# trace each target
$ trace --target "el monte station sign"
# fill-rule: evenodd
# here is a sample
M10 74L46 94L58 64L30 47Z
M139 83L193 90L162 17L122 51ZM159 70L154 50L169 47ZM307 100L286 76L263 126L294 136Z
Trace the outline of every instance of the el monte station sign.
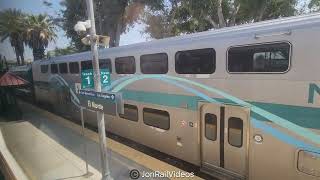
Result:
M121 94L117 93L102 92L98 92L90 90L80 90L79 93L80 97L79 97L81 105L87 109L91 109L90 110L103 112L106 114L112 115L116 115L117 108L120 113L121 113L122 109L123 109L121 105L122 103L122 99Z

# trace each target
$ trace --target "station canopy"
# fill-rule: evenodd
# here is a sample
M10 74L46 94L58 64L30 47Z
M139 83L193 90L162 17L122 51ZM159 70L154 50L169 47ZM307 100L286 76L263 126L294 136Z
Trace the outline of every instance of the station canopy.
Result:
M20 77L9 72L6 72L5 74L0 77L0 87L5 87L22 86L28 84L29 82Z

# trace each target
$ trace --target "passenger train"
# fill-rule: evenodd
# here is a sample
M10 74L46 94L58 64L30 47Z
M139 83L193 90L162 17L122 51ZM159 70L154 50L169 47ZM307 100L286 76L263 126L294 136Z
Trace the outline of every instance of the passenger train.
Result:
M276 180L313 180L320 179L320 14L311 14L226 28L113 48L99 50L100 68L108 68L111 73L112 82L110 86L104 87L103 91L121 93L124 100L124 112L113 116L105 114L106 129L111 132L162 152L198 166L203 171L221 179ZM52 105L57 112L80 120L79 106L77 101L81 87L81 71L93 68L91 51L32 62L32 69L36 101ZM85 110L85 121L96 126L97 122L93 112Z

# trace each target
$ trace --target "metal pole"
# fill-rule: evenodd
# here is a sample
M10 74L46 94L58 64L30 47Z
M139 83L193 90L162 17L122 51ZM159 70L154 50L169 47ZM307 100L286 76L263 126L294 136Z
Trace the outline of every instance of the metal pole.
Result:
M91 48L93 58L92 60L94 75L94 85L95 91L100 92L101 92L100 70L99 69L98 51L97 47L96 36L95 22L93 4L93 0L86 0L88 16L91 24L90 32L90 36ZM99 135L100 147L101 160L102 176L102 180L110 180L112 179L109 168L107 156L107 149L106 138L105 127L104 116L103 112L101 112L97 111L97 118Z
M85 157L86 167L86 171L85 176L87 177L92 175L93 174L89 172L88 161L87 153L87 149L85 135L84 119L83 114L83 109L85 108L81 107L80 106L81 113L80 111L81 115L82 131L83 139L84 141L83 145Z

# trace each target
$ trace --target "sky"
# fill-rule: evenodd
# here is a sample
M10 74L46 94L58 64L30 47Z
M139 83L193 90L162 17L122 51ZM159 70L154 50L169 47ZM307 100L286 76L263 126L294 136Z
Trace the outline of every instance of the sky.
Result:
M0 11L10 8L14 8L19 9L23 12L33 14L40 14L45 13L52 16L56 16L63 7L59 5L61 0L48 0L52 3L52 7L48 7L43 4L43 0L0 0ZM149 35L141 34L145 26L144 24L135 24L133 28L129 29L129 31L121 35L120 42L120 46L125 45L141 42L147 41ZM64 31L57 27L57 38L54 42L50 42L47 50L52 50L56 48L63 48L69 45L70 41L66 36ZM0 54L4 55L9 60L15 59L15 55L13 49L10 44L8 40L0 43ZM26 46L25 51L25 59L32 59L32 50Z

